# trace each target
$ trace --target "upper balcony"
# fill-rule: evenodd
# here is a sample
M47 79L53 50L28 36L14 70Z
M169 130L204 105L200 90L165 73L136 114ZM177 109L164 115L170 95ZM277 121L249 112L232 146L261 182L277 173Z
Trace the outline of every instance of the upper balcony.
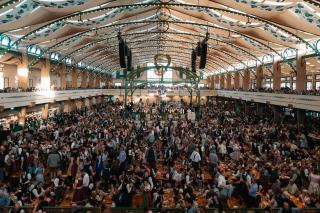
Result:
M308 110L315 111L320 111L320 96L305 95L285 94L276 93L258 92L235 91L227 90L216 90L216 95L222 97L230 98L248 101L268 104L281 106L295 108Z
M125 96L125 89L83 89L81 90L48 91L28 92L6 93L0 93L0 106L6 109L15 107L19 107L64 101L68 100L92 97L103 95L118 96ZM220 90L200 90L200 94L202 97L215 96L230 98L261 103L265 103L273 105L303 109L314 111L320 111L320 96L302 95L286 94L255 92ZM133 94L133 96L143 96L158 95L159 90L151 89L136 89ZM188 89L181 89L179 90L174 90L166 91L165 95L168 96L180 96L178 97L190 96ZM192 95L196 97L196 94Z

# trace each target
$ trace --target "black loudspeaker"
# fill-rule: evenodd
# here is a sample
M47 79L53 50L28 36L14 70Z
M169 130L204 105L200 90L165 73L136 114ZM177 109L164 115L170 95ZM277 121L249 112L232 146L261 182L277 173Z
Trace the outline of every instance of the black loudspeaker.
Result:
M197 44L196 51L198 57L202 56L201 55L201 43L200 40Z
M201 45L201 52L200 63L199 67L200 69L204 69L206 65L207 56L207 52L208 46L207 41L204 40Z
M122 38L121 40L120 38L119 43L119 55L120 67L122 68L126 68L125 52L125 44Z
M131 50L128 49L127 60L127 70L130 71L132 70L132 54Z
M126 43L124 43L125 47L124 46L125 52L125 56L128 56L129 52L129 49Z
M195 74L196 70L196 52L197 51L193 50L191 56L191 66L192 72L194 72Z

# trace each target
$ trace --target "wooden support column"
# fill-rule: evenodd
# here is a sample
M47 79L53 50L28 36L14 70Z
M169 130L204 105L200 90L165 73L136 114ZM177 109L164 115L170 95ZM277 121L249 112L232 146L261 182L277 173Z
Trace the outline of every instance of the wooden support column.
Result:
M210 89L215 89L215 80L214 76L211 76L210 79Z
M305 126L306 122L306 117L305 113L306 115L306 110L302 109L296 109L297 121L298 126L299 130L300 128Z
M60 77L60 89L66 89L67 85L66 84L66 64L64 63L62 63L61 68L59 73Z
M26 109L26 107L22 107L20 110L20 112L18 114L18 124L23 127L25 126Z
M224 75L220 75L220 89L225 89L225 79Z
M276 62L273 65L273 90L276 91L280 90L281 86L281 67L280 63Z
M81 76L81 88L87 88L87 72L86 71L82 71Z
M45 59L44 62L43 66L41 68L41 86L40 86L42 90L50 90L51 88L50 71L50 61L49 59Z
M89 88L94 88L94 73L90 73L89 76Z
M76 67L74 67L73 69L72 67L71 76L71 87L74 89L78 88L78 71Z
M239 72L235 72L234 81L234 87L235 89L239 89L240 87L240 73Z
M101 83L100 85L101 81L101 76L100 75L96 75L95 82L95 86L96 88L100 88L101 86L100 87Z
M22 53L22 56L21 61L17 66L17 71L18 87L24 90L28 88L29 87L28 83L29 85L29 74L28 59L28 55L26 53Z
M275 105L273 106L272 107L272 108L274 116L274 121L276 122L280 122L282 118L281 117L283 113L281 109L281 106L277 106Z
M296 61L297 74L296 77L296 90L297 92L301 92L306 91L306 83L307 85L306 76L306 59L305 61L300 55Z
M42 109L41 118L45 120L48 119L49 111L49 104L47 103L43 105Z
M249 70L245 70L244 72L243 81L243 89L244 91L248 91L250 88L250 72Z
M216 89L220 87L220 80L219 82L220 79L218 75L216 75L215 78L215 87Z
M226 87L227 89L231 89L231 74L229 73L227 73L226 78Z
M263 68L260 64L258 67L257 65L256 76L256 89L260 89L262 88L263 72Z

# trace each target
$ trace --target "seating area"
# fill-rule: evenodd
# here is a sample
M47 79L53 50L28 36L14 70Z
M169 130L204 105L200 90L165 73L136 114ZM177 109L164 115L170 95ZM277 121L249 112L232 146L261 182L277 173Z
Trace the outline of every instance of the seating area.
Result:
M284 120L278 125L270 118L258 118L255 114L247 115L236 113L230 105L215 105L209 100L201 108L201 117L200 121L190 120L192 112L196 112L196 107L183 102L157 105L147 105L142 102L130 104L123 108L121 103L103 101L90 109L86 108L68 113L56 113L47 120L30 116L26 121L26 129L8 135L1 145L1 158L4 166L0 171L1 176L0 205L13 205L12 209L26 207L37 211L48 207L79 206L94 207L103 212L118 212L118 208L149 209L157 209L161 212L175 212L169 209L192 209L207 212L207 209L243 209L250 208L265 209L290 209L319 208L319 183L320 179L319 166L320 148L317 141L313 141L307 136L311 130L298 127L292 121Z

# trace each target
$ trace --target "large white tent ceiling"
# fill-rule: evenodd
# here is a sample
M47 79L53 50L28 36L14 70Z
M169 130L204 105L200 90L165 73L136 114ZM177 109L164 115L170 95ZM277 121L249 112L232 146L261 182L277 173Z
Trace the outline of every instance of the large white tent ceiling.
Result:
M313 53L318 54L317 41L320 37L320 2L313 0L115 0L1 0L0 5L0 30L2 40L9 37L10 42L1 41L3 52L15 51L22 52L32 45L36 45L41 50L38 56L50 58L50 54L55 53L60 62L68 60L77 65L81 62L83 66L103 72L113 72L119 69L117 33L120 32L133 52L133 62L135 66L154 62L154 55L160 53L169 55L177 66L190 67L191 51L208 32L210 36L207 65L204 71L209 74L216 74L222 71L232 71L274 60L275 57L284 60L297 54ZM29 65L35 64L38 59L33 59ZM294 65L290 63L290 67L294 70Z

